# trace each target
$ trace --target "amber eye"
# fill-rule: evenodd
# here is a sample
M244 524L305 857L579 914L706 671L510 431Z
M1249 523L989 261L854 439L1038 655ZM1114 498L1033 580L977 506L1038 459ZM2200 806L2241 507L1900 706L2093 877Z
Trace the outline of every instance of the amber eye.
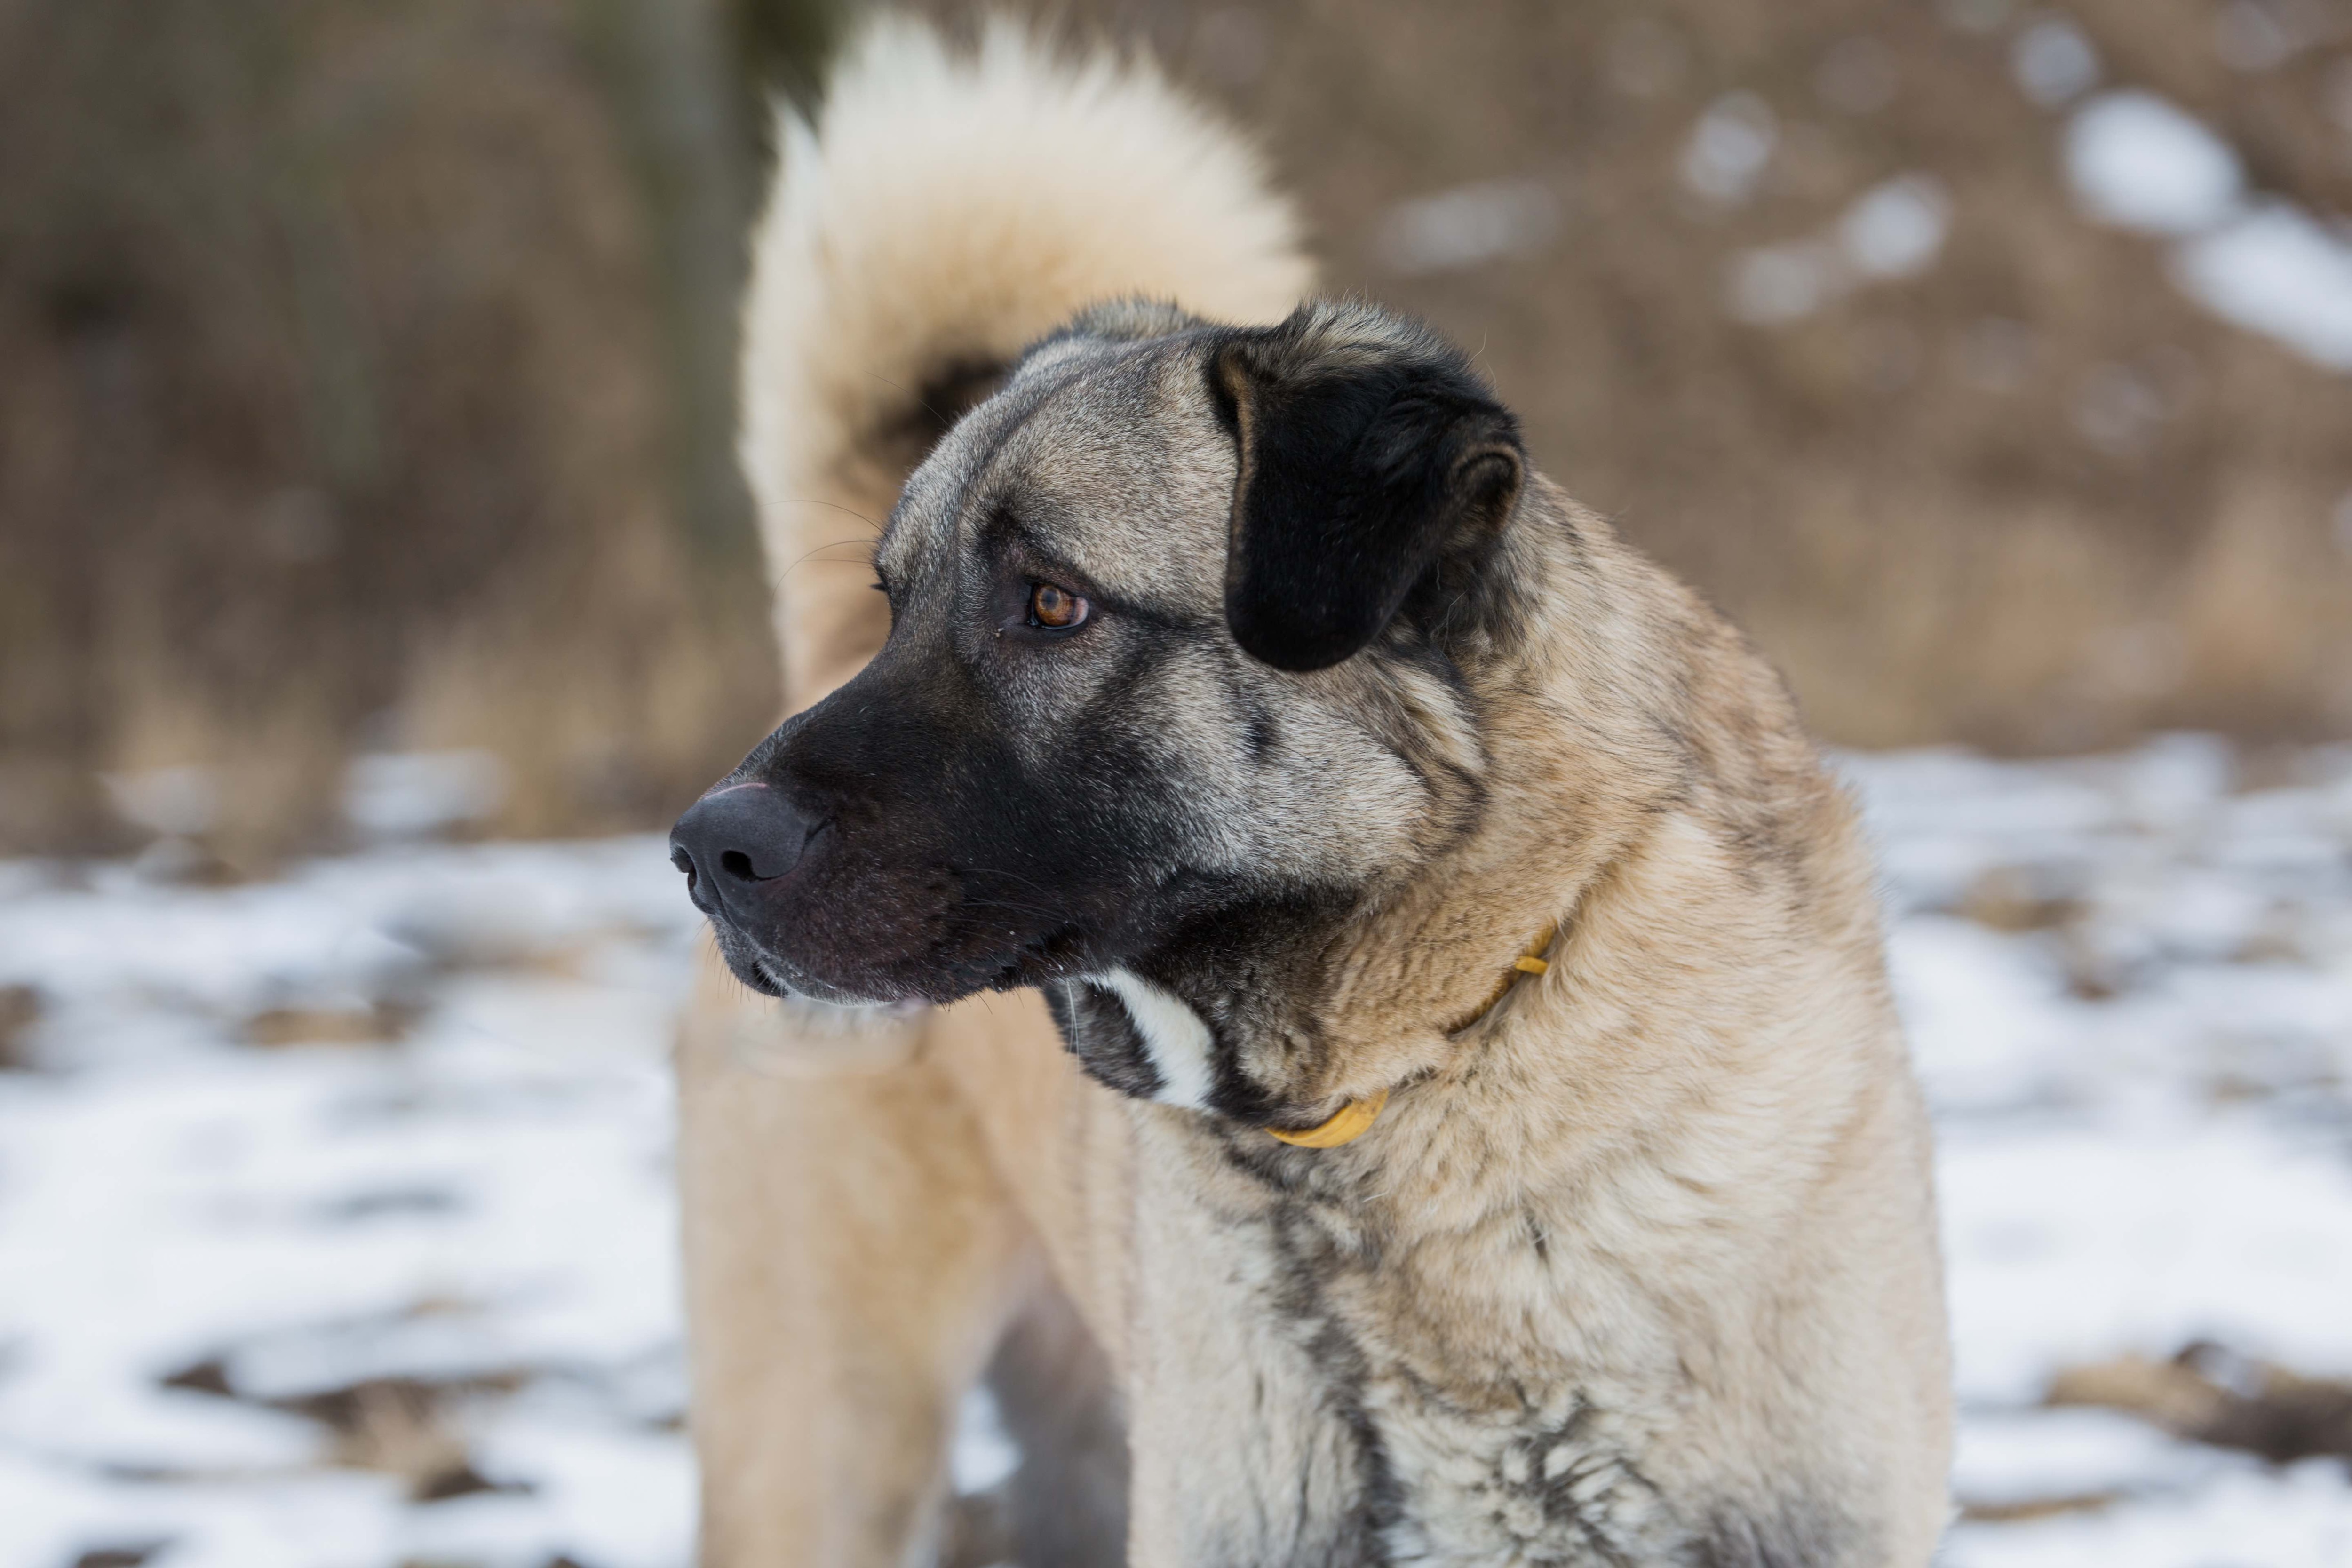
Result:
M1028 604L1029 623L1034 626L1054 629L1071 629L1084 623L1089 615L1088 601L1053 584L1040 583L1033 586Z

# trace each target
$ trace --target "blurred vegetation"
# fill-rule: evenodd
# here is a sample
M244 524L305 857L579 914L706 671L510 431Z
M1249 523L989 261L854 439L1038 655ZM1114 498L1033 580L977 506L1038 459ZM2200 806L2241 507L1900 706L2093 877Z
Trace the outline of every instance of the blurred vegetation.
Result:
M356 747L488 747L515 775L506 827L526 832L646 824L690 795L770 719L775 683L760 607L765 591L730 447L733 310L769 82L804 89L831 17L819 0L0 0L0 846L89 847L121 838L94 773L193 761L219 773L221 849L251 859L330 833L342 761Z
M222 781L214 847L235 865L331 839L341 767L355 750L486 748L514 779L499 830L537 833L657 825L759 735L777 700L759 563L731 453L731 353L743 229L761 185L768 94L810 98L847 0L0 0L0 850L108 848L131 841L98 775L194 762ZM2058 171L2058 117L2019 92L2012 58L2024 15L1997 0L1492 0L1433 9L1408 0L1067 0L1065 24L1139 40L1256 128L1308 211L1332 283L1416 310L1480 353L1554 475L1719 599L1790 672L1820 729L1855 744L1955 739L2011 750L2077 749L2181 723L2262 736L2352 732L2352 383L2201 313L2169 281L2158 244L2082 218ZM2352 210L2352 30L2321 0L2074 0L2108 82L2158 89L2224 132L2261 184L2325 214ZM1818 231L1879 181L1918 172L1950 193L1950 238L1934 268L1769 327L1725 310L1725 271L1743 250ZM1498 179L1545 218L1520 245L1452 268L1399 263L1398 205ZM1750 200L1698 202L1680 174L1695 122L1735 90L1766 106L1778 146ZM2315 41L2254 68L2214 44L2247 5L2271 6Z

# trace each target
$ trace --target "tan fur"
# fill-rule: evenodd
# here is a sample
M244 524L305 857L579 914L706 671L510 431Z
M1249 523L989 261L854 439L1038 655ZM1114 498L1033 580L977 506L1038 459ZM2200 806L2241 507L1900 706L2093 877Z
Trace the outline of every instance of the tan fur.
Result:
M1379 688L1347 665L1304 680L1332 704L1403 704L1429 744L1480 753L1483 813L1466 839L1412 865L1354 936L1319 1016L1342 1047L1301 1066L1323 1104L1394 1088L1381 1121L1358 1143L1316 1154L1297 1224L1329 1317L1361 1352L1363 1396L1417 1510L1386 1540L1396 1561L1526 1562L1543 1523L1484 1478L1558 1474L1627 1561L1668 1545L1650 1483L1769 1507L1784 1475L1805 1473L1879 1531L1885 1563L1923 1564L1942 1528L1948 1395L1924 1118L1885 984L1868 866L1846 801L1824 774L1776 679L1717 617L1540 479L1518 501L1523 516L1571 518L1586 557L1569 567L1565 530L1513 529L1511 571L1554 585L1517 661L1486 675L1475 734L1444 691ZM1281 1489L1345 1490L1337 1422L1264 1299L1265 1258L1237 1241L1267 1203L1220 1154L1232 1132L1199 1112L1124 1100L1079 1075L1034 994L986 996L910 1019L772 1003L746 994L713 964L681 1040L682 1163L706 1563L717 1568L917 1563L937 1539L947 1424L1007 1321L1038 1289L1065 1289L1102 1344L1130 1415L1136 1564L1213 1561L1219 1510ZM793 563L881 516L896 493L890 410L945 362L999 360L1099 295L1164 294L1212 318L1273 320L1307 283L1287 216L1234 142L1139 68L1051 64L1013 32L992 28L976 67L954 64L924 32L894 23L869 36L836 81L821 137L793 128L747 322L745 450L776 572L791 701L804 706L852 673L882 640L884 606L856 565ZM1562 920L1550 971L1459 1032L1532 932ZM1527 1408L1528 1388L1579 1388L1593 1414ZM1520 1452L1528 1431L1575 1433Z

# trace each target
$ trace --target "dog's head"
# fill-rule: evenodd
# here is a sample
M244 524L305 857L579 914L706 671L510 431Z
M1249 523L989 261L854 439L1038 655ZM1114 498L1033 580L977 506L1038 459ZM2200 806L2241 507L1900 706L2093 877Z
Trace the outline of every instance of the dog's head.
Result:
M956 424L909 479L875 557L892 617L887 646L856 678L775 731L677 823L672 846L735 973L756 988L838 1001L952 1000L986 988L1041 985L1087 1067L1114 1088L1261 1121L1292 1115L1314 1079L1311 996L1344 922L1475 820L1485 761L1468 668L1510 634L1507 586L1486 569L1522 491L1517 428L1456 353L1418 327L1363 306L1310 305L1276 328L1213 327L1166 308L1130 304L1096 310L1027 352L1000 392Z

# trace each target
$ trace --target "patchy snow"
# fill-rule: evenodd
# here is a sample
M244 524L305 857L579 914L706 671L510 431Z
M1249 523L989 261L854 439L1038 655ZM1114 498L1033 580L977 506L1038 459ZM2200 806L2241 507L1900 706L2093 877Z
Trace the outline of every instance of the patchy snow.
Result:
M1939 1128L1939 1170L1962 1426L1955 1489L1975 1515L1957 1527L1946 1558L1958 1568L2113 1563L2148 1568L2242 1563L2293 1568L2352 1562L2352 1478L2334 1460L2285 1468L2174 1440L2120 1415L2039 1405L2054 1370L2133 1352L2160 1358L2208 1338L2315 1374L2352 1375L2352 748L2302 753L2271 788L2240 790L2234 753L2209 738L2170 737L2123 756L2037 764L1999 763L1952 751L1848 758L1885 865L1894 976Z
M2327 368L2352 372L2352 233L2275 195L2249 195L2242 162L2233 149L2203 123L2152 92L2127 90L2103 94L2075 111L2063 133L2063 158L2076 199L2091 217L2172 238L2171 271L2181 289L2225 321L2274 339Z
M1808 238L1746 249L1732 258L1726 276L1725 303L1731 315L1756 325L1775 325L1799 320L1816 311L1845 291L1851 279L1834 247L1819 239Z
M1374 248L1382 265L1396 274L1412 276L1464 269L1499 258L1538 251L1550 242L1560 226L1560 204L1552 190L1539 181L1507 178L1466 184L1394 205L1381 216L1373 237Z
M1726 94L1712 102L1695 124L1685 144L1680 168L1684 183L1695 194L1721 205L1737 205L1748 200L1770 162L1780 141L1779 120L1769 104L1754 92L1741 90Z
M2235 151L2202 122L2152 92L2127 90L2105 94L2075 113L2065 130L2063 153L2069 176L2084 208L2101 220L2164 235L2192 234L2226 220L2237 208L2243 194L2244 174Z
M1916 275L1932 264L1945 242L1951 214L1951 201L1940 182L1926 174L1914 174L1885 181L1854 201L1840 222L1839 234L1846 255L1862 273L1874 278L1894 279Z
M350 769L343 804L346 816L361 832L373 838L427 837L492 818L504 801L509 783L504 764L493 754L478 749L445 752L377 753L360 756Z
M2217 231L2189 240L2174 253L2174 274L2184 289L2214 312L2239 326L2272 337L2333 370L2352 371L2352 238L2289 203L2270 201Z
M2313 1461L2269 1472L2252 1465L2222 1472L2198 1486L2159 1479L2104 1507L2078 1509L2000 1525L1965 1524L1955 1531L1939 1561L1945 1568L2212 1568L2260 1565L2263 1568L2333 1568L2352 1559L2352 1489L2338 1461Z
M1940 252L1949 229L1953 203L1941 181L1916 172L1885 180L1858 196L1824 234L1745 250L1733 258L1727 276L1726 304L1734 316L1762 326L1801 319L1864 284L1913 277L1929 268Z
M2098 52L2086 35L2070 20L2053 15L2033 22L2020 33L2011 48L2012 75L2027 96L2044 108L2058 108L2096 85L2102 72Z
M437 1561L542 1565L561 1554L609 1568L679 1563L690 1524L690 1463L676 1426L683 1404L664 1039L687 973L693 927L656 840L413 849L310 864L279 883L219 890L154 886L121 868L15 867L0 884L0 984L33 986L41 1016L13 1051L28 1068L0 1075L0 1563L67 1568L86 1552L169 1544L153 1562L238 1568ZM473 1476L442 1475L449 1500L412 1506L401 1476L325 1465L340 1443L398 1458L404 1401L445 1426ZM304 1411L338 1395L380 1403L383 1416L340 1424Z
M655 838L567 845L386 846L242 889L166 887L124 866L0 865L0 987L31 987L38 1018L1 1043L0 1192L0 1565L68 1568L92 1551L149 1552L157 1568L391 1568L397 1563L683 1568L692 1519L668 1160L667 1030L692 963L695 921ZM2161 1358L2202 1337L2319 1375L2352 1366L2352 748L2263 758L2259 789L2227 745L2177 736L2118 756L2025 765L1940 750L1845 759L1884 855L1895 977L1937 1116L1963 1423L1955 1484L1969 1510L1947 1552L1959 1568L2242 1563L2303 1568L2352 1560L2352 1482L2333 1460L2283 1467L2175 1439L2123 1415L2041 1404L2057 1369L2132 1352ZM959 1481L984 1487L1013 1462L982 1400L972 1402L956 1449Z

